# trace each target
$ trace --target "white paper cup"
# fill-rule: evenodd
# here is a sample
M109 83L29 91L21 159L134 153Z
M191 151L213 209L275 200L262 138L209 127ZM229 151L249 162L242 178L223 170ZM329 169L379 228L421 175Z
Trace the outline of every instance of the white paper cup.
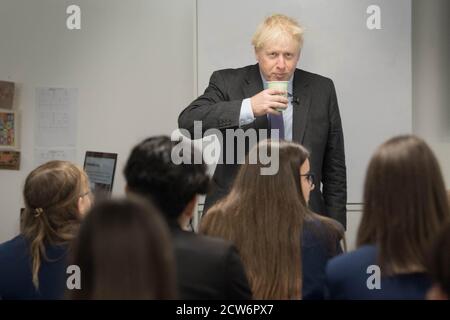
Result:
M281 95L287 98L288 98L288 85L289 81L268 81L267 84L268 84L268 88L276 90L286 92L283 94L279 94ZM275 109L280 112L284 111L286 109L280 108Z

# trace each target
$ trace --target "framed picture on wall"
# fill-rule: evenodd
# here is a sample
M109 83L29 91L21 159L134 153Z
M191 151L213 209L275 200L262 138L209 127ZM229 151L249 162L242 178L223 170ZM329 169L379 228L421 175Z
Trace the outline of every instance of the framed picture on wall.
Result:
M0 109L12 109L13 107L14 90L15 86L13 82L4 81L0 81Z
M15 170L19 170L20 168L20 152L18 151L14 151L6 150L8 151L2 150L0 150L0 169Z
M18 128L19 124L18 117L18 113L15 111L4 110L0 110L0 148L18 148Z

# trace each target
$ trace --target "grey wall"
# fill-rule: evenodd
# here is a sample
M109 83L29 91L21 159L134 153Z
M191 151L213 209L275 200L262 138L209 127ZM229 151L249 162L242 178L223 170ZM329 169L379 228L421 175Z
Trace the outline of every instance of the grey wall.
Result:
M413 63L413 103L414 111L413 124L414 132L430 139L450 143L450 64L450 19L448 19L450 12L450 0L435 0L423 1L413 0L413 7Z
M413 45L413 129L414 133L424 138L431 146L439 159L448 190L450 187L450 21L449 17L450 11L450 0L413 0L413 13L412 17L413 25L412 33Z
M78 106L77 163L82 164L85 150L117 152L119 156L114 189L114 194L123 194L124 183L122 168L132 146L145 137L156 134L170 134L177 126L177 117L183 106L193 99L194 75L193 56L194 22L195 0L171 0L159 1L137 0L96 0L72 1L50 0L0 0L0 79L14 82L18 85L16 106L22 113L21 143L22 163L20 172L0 170L0 243L17 234L19 223L19 210L22 205L21 191L25 177L33 168L35 88L49 86L79 88ZM81 31L66 30L66 7L70 4L78 4L81 8Z

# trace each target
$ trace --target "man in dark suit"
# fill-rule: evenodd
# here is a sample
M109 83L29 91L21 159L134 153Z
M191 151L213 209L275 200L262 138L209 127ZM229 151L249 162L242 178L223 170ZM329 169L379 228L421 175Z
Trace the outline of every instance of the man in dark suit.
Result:
M245 131L255 129L259 138L261 129L278 130L280 138L297 142L308 148L311 153L311 166L315 176L316 187L311 195L310 206L313 211L336 219L346 226L346 171L343 133L335 89L332 80L296 68L303 42L303 29L295 20L283 15L274 15L267 18L259 27L252 40L258 64L236 69L229 69L217 71L212 74L209 85L203 94L190 104L180 115L178 120L180 129L188 130L193 139L202 138L194 136L194 121L201 121L203 132L214 128L222 131L241 129ZM213 204L228 193L238 169L238 163L227 163L218 163L213 178L213 188L206 198L204 212ZM288 81L288 99L281 95L286 92L267 88L270 81ZM223 134L222 141L222 160L232 147L236 150L236 146ZM280 113L276 109L285 110ZM247 143L247 150L251 145Z
M205 164L186 163L176 164L172 157L172 149L179 144L171 141L169 137L161 136L147 139L133 148L125 167L124 172L127 183L126 191L129 196L138 195L152 201L160 210L166 219L171 230L175 254L179 295L180 299L205 299L209 300L244 299L251 299L252 295L241 260L234 245L224 240L197 234L185 230L191 220L195 207L198 194L205 194L210 183ZM197 150L188 145L186 149L193 150L194 157Z

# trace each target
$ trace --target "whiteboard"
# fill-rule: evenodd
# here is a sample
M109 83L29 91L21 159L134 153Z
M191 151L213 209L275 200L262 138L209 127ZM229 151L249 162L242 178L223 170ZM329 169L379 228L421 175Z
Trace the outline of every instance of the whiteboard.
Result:
M338 1L322 0L287 0L279 1L257 0L197 0L197 84L198 94L202 94L214 69L235 68L256 63L251 42L251 38L258 24L267 16L273 13L282 13L295 18L306 28L305 40L298 67L305 70L331 78L335 83L344 131L348 186L348 204L361 203L365 173L368 162L376 147L385 140L394 135L412 132L411 15L411 0L390 0L342 0ZM365 24L369 15L366 11L371 4L379 5L381 12L381 30L369 30Z

